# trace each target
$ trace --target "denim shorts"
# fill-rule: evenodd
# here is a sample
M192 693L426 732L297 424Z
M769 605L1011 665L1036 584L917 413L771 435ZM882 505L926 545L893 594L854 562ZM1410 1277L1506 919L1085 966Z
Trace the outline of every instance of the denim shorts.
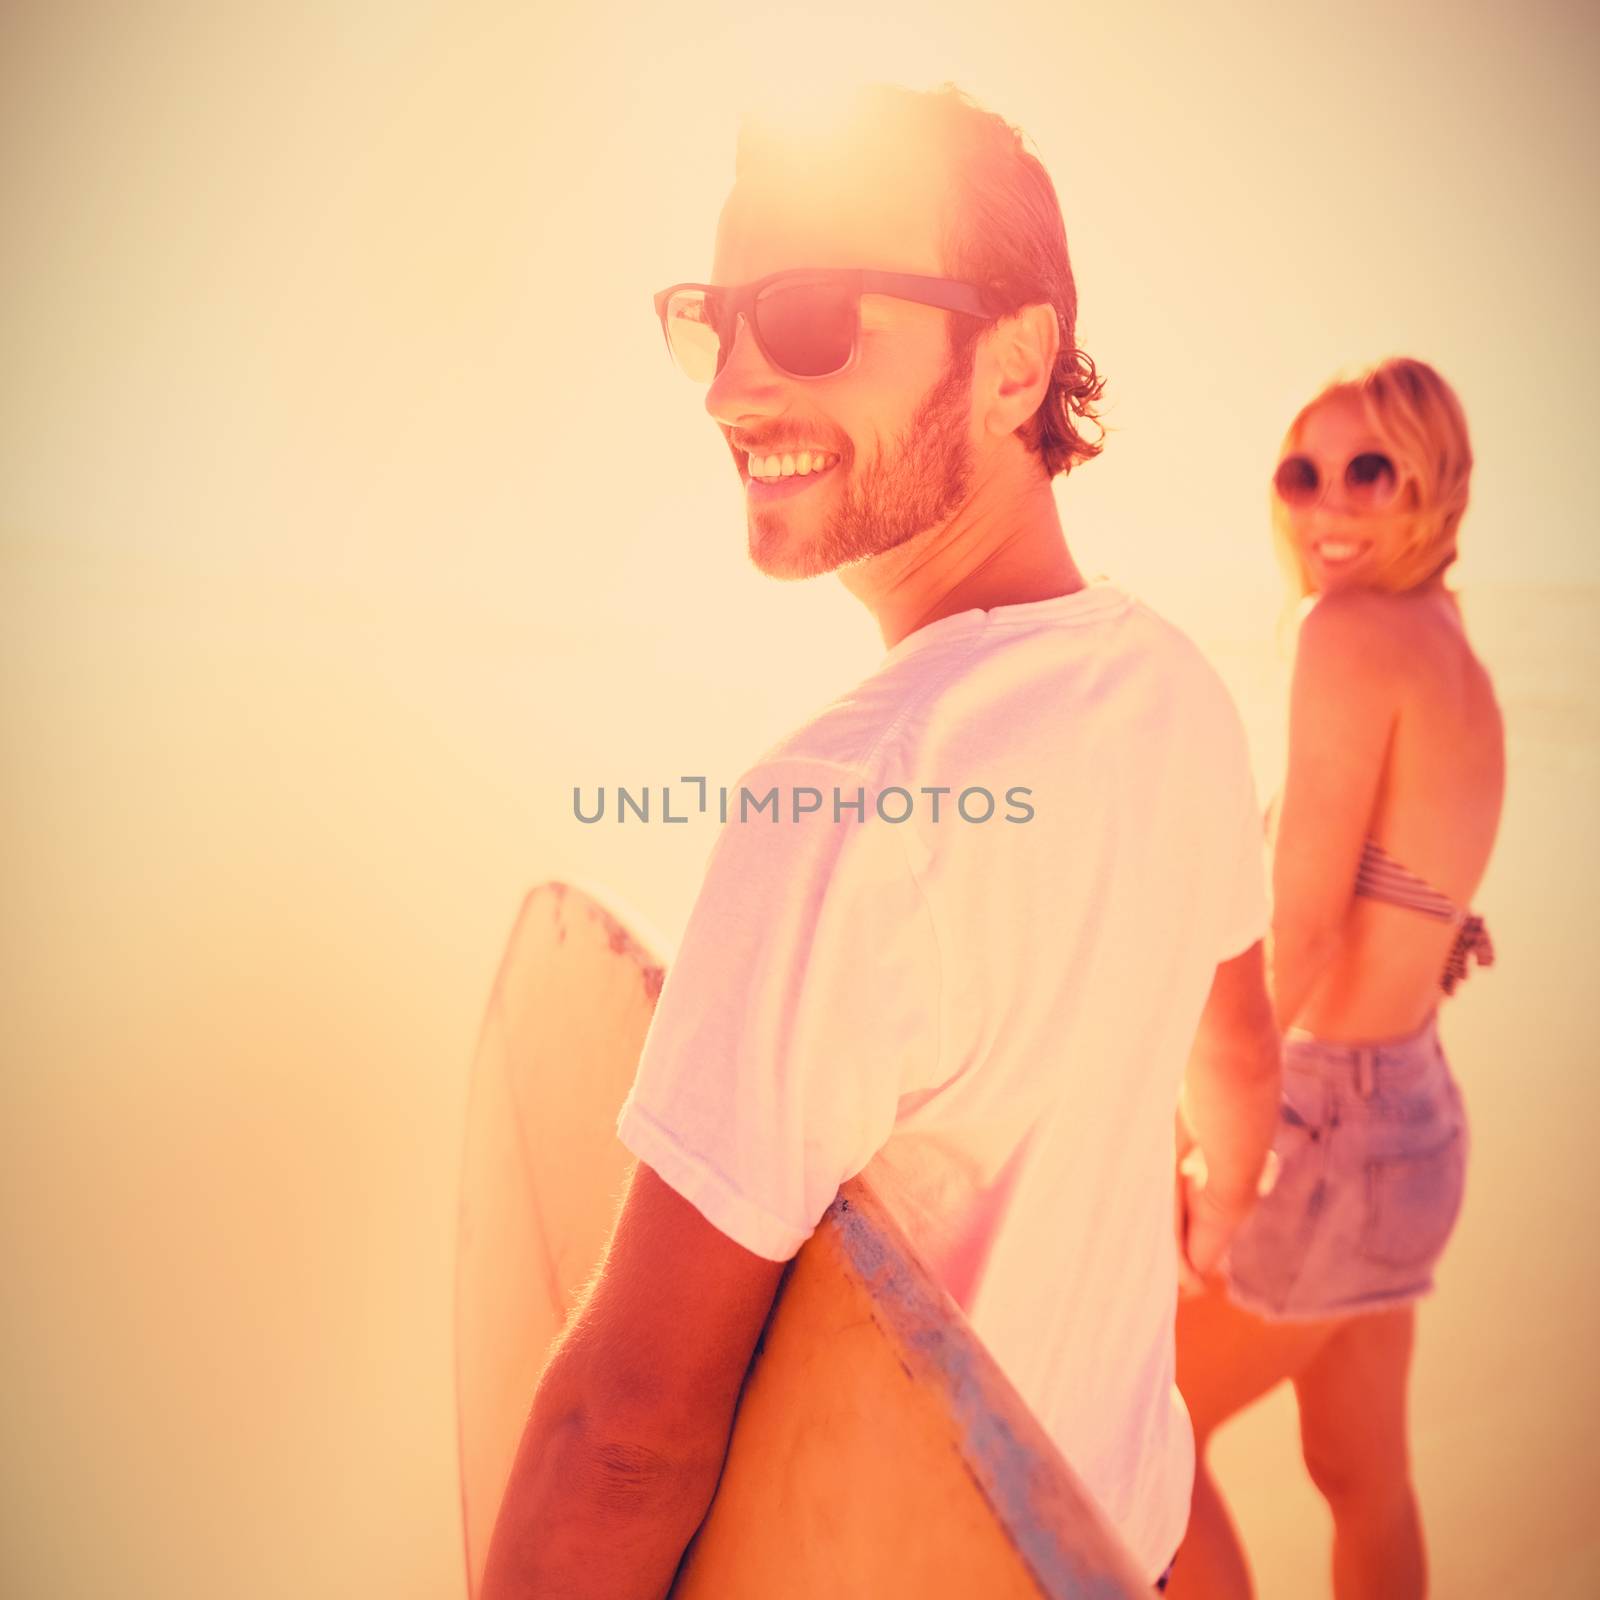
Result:
M1230 1248L1227 1269L1231 1299L1246 1309L1268 1318L1316 1318L1376 1310L1412 1301L1433 1289L1433 1274L1462 1206L1469 1135L1462 1099L1438 1039L1435 1014L1409 1037L1361 1044L1324 1041L1292 1028L1284 1040L1283 1095L1274 1146L1279 1164L1276 1182L1241 1227Z

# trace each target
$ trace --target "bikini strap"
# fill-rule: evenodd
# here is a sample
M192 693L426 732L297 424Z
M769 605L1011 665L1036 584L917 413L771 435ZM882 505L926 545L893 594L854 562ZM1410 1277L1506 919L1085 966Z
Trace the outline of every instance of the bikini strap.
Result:
M1464 920L1448 956L1441 983L1444 994L1450 995L1467 974L1469 958L1475 959L1479 967L1493 966L1495 956L1494 947L1482 918L1474 914Z
M1390 857L1378 842L1369 836L1364 842L1354 889L1355 895L1400 906L1440 920L1453 921L1464 914L1455 902Z

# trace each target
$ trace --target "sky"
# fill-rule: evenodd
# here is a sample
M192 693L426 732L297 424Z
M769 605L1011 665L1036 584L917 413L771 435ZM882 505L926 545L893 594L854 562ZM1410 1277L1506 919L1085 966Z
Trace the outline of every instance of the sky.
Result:
M710 840L700 828L599 836L570 820L573 784L723 780L879 659L874 625L833 580L775 585L748 565L740 485L699 392L671 368L650 303L657 288L706 276L741 110L842 78L959 85L1027 131L1058 186L1079 287L1081 340L1107 378L1106 450L1056 489L1079 565L1126 583L1196 634L1241 696L1265 783L1279 687L1253 667L1282 599L1268 536L1265 487L1288 419L1335 370L1397 352L1432 361L1462 395L1478 458L1459 571L1465 599L1527 585L1508 644L1585 638L1600 570L1593 505L1598 11L1583 4L1089 4L696 6L54 4L23 0L0 9L0 861L7 875L0 1135L11 1413L38 1450L5 1466L0 1576L14 1592L178 1594L228 1571L236 1594L446 1593L456 1569L448 1377L453 1208L465 1070L494 963L523 888L552 874L597 882L670 945ZM1546 763L1513 799L1561 873L1565 783L1593 775L1592 642L1518 684ZM83 1503L99 1508L95 1541L74 1530Z

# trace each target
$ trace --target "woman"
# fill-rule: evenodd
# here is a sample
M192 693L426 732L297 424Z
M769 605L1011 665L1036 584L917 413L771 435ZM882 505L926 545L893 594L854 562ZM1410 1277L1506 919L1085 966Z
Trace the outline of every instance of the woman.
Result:
M1179 1381L1195 1425L1198 1460L1191 1525L1173 1572L1172 1597L1250 1595L1249 1569L1203 1457L1208 1437L1220 1423L1287 1377L1295 1382L1305 1463L1334 1514L1334 1590L1338 1597L1423 1595L1427 1565L1407 1460L1406 1393L1417 1299L1426 1293L1461 1203L1468 1134L1459 1094L1436 1035L1436 1009L1475 959L1493 958L1481 922L1466 911L1488 862L1502 808L1504 731L1489 676L1469 645L1456 597L1444 584L1468 496L1471 455L1462 408L1448 385L1425 363L1395 358L1325 389L1293 420L1273 481L1273 522L1280 555L1304 598L1291 698L1288 770L1276 827L1271 965L1275 1007L1286 1038L1275 1184L1234 1236L1223 1281L1184 1301L1178 1318Z

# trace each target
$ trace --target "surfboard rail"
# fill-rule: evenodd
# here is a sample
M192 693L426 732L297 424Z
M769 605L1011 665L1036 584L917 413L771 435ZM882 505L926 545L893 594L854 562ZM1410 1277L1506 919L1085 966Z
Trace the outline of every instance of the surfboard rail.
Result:
M1058 1449L864 1178L848 1181L784 1279L744 1388L718 1493L670 1591L674 1600L752 1593L787 1600L825 1593L941 1600L980 1595L998 1600L1097 1600L1149 1594L1149 1585Z

